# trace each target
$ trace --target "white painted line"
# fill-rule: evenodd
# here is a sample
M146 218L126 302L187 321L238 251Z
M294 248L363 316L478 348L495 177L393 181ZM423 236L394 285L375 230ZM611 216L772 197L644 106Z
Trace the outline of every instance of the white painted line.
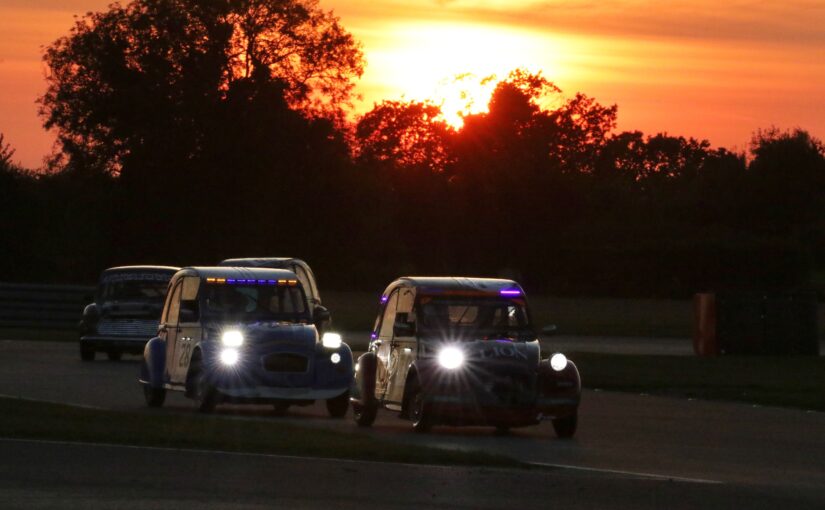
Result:
M649 473L588 467L560 464L537 462L526 462L530 465L550 467L562 469L608 474L612 474L665 481L673 481L690 483L713 484L723 484L724 482L713 480L673 476Z

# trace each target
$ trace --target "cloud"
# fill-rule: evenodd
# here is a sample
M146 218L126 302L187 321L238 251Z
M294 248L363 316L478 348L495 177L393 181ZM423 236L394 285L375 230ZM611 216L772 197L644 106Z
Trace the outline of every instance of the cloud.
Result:
M390 0L379 2L360 0L339 0L330 2L342 16L386 22L390 20L407 21L415 19L431 21L459 21L505 25L530 30L580 35L625 38L662 38L778 45L806 45L825 46L825 4L819 0L772 1L738 0L729 1L707 0L657 2L646 0L604 0L597 2L586 0L433 0L427 3Z

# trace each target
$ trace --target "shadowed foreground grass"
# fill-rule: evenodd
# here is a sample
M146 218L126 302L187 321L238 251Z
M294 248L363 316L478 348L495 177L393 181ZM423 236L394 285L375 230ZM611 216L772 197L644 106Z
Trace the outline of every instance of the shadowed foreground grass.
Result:
M316 457L427 464L496 466L505 467L518 467L524 465L513 459L484 453L450 451L418 446L407 446L375 439L362 434L349 434L314 428L306 428L264 420L249 420L229 419L217 416L160 414L156 412L123 412L93 409L7 398L0 398L0 437L72 441L162 447L200 449Z
M712 358L675 356L616 355L579 352L570 354L581 372L584 387L714 400L736 401L754 404L825 411L825 357L724 356Z

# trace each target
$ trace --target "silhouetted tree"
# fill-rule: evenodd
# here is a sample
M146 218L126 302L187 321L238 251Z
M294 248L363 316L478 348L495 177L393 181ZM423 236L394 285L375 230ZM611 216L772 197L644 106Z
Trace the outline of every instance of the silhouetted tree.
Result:
M359 119L356 129L358 160L365 164L386 166L390 169L409 171L421 170L432 173L444 173L453 161L453 156L450 146L450 138L453 134L452 129L441 117L440 107L432 103L412 101L408 102L394 101L384 101L376 106L369 112Z
M46 128L56 128L66 163L70 169L118 173L132 158L143 163L153 161L152 154L163 153L170 169L191 159L214 140L205 138L210 124L215 122L215 113L240 81L255 80L277 83L286 104L308 116L340 117L350 97L354 79L362 73L362 53L353 38L342 28L332 13L321 10L316 0L218 0L207 2L191 0L136 0L125 6L113 3L106 12L90 14L77 21L70 34L48 47L44 59L49 68L48 89L40 101Z
M751 142L750 151L753 158L749 166L749 170L753 183L754 215L764 221L764 225L775 233L786 234L819 219L825 219L825 145L804 130L784 131L772 128L758 131Z
M0 173L7 173L11 172L15 169L13 163L11 159L16 151L11 148L9 144L4 144L4 135L0 132Z

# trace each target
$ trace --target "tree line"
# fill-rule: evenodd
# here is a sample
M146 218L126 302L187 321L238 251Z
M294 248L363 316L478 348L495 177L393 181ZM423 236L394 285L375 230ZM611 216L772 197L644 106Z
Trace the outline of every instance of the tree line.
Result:
M334 15L312 0L137 0L79 18L69 33L46 48L47 90L39 103L45 127L57 132L57 149L42 170L25 170L12 164L13 150L0 139L0 281L90 282L108 265L148 263L182 265L211 264L226 257L291 255L308 260L325 286L374 290L401 274L454 274L516 277L531 291L559 294L685 297L698 290L729 288L800 288L825 269L825 147L804 130L757 130L746 154L712 147L707 140L616 130L618 109L580 93L568 97L543 75L517 69L497 83L486 112L464 116L461 128L449 126L434 101L383 101L352 121L353 86L365 67L360 46Z

